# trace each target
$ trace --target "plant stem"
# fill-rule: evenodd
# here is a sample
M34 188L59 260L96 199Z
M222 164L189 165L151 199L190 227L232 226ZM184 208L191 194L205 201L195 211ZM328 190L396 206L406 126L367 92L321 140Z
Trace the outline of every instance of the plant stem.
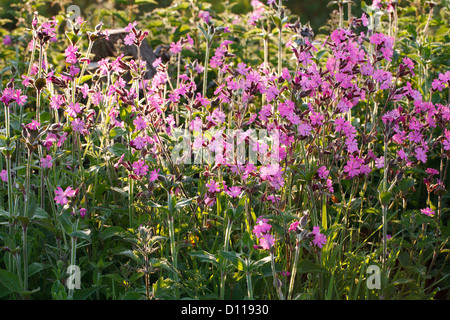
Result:
M276 289L278 296L280 300L284 300L284 298L283 294L281 290L281 286L278 282L278 277L277 279L275 268L275 264L274 255L272 251L273 250L272 248L270 253L271 261L271 266L273 278L273 284Z
M23 290L26 291L28 290L28 260L27 241L27 226L23 224L22 226L23 240L22 238L23 246L23 252L24 272L24 283Z
M134 179L130 177L130 174L129 177L129 223L129 227L132 228L133 226L134 206L133 208L134 190ZM131 161L132 154L131 145L131 133L129 134L129 138L128 153L129 161Z
M30 185L31 167L32 153L30 148L31 147L27 146L28 152L27 162L26 171L25 195L24 200L24 211L23 215L25 218L28 214L28 210L30 194ZM43 187L44 186L40 187L43 188Z
M203 97L206 97L207 85L207 76L208 70L209 56L210 48L211 44L210 41L207 41L205 57L204 65L203 84Z
M298 238L296 241L296 242L294 261L293 265L291 271L292 269L291 275L289 288L288 295L287 299L290 300L292 299L293 290L296 274L300 248L300 242Z
M83 76L87 66L87 60L85 60L83 64L82 69L78 78L78 81L75 83L79 84L82 79ZM85 58L88 59L92 49L93 45L93 41L90 39L89 38L89 43Z
M76 262L76 246L77 238L73 236L71 238L71 266L74 266ZM73 296L73 286L70 286L69 288L68 299L71 300L72 300Z
M5 104L6 137L7 141L8 149L5 156L6 160L7 171L8 179L7 183L8 193L8 202L9 212L10 216L13 216L13 203L12 182L11 160L11 153L9 149L10 145L10 114L9 107ZM12 235L12 230L10 226L10 235Z
M169 231L170 243L172 259L172 264L174 269L174 273L176 286L176 298L178 301L180 297L179 292L178 284L179 280L178 280L177 255L175 239L174 230L174 218L172 214L170 214L169 217Z
M251 274L248 272L246 272L246 278L247 282L248 294L249 300L253 300L254 299L253 296L253 291L252 287Z

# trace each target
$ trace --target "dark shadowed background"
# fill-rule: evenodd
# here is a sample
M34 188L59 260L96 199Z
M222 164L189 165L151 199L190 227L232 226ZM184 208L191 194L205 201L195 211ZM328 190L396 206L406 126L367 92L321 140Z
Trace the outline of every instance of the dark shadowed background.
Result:
M288 1L283 1L284 5L291 11L292 15L299 16L302 23L310 22L311 25L316 32L320 26L324 25L329 17L332 11L337 9L337 4L326 6L331 0L290 0ZM65 8L72 4L77 5L81 8L82 15L86 17L85 9L95 1L89 0L59 0L61 1L22 0L22 3L28 3L39 4L39 13L43 16L48 16L50 17L60 11L61 7ZM13 19L15 10L17 13L17 8L11 5L20 2L16 0L0 0L0 18L6 18ZM229 0L233 5L232 11L236 13L243 13L252 11L251 0ZM113 6L117 9L124 9L129 5L139 1L131 0L113 0L105 1L97 0L99 6L111 7ZM173 0L157 0L158 4L140 4L139 9L143 12L147 12L156 7L169 7ZM204 2L211 3L215 12L221 12L224 8L224 1L220 0L208 0ZM361 0L354 0L354 5L352 11L355 15L361 14L360 4ZM13 23L7 25L8 28L15 28ZM268 0L259 0L265 4ZM345 18L347 14L347 8L345 8ZM369 5L371 0L367 0Z

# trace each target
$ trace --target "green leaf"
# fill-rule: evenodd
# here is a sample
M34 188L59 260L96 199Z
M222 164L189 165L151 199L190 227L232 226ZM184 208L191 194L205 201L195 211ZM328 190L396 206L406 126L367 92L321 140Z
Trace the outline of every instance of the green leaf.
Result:
M327 228L327 204L326 197L324 197L322 207L322 227L325 231Z
M277 28L281 28L281 19L278 17L274 15L273 18L272 16L274 22L277 27Z
M400 191L407 191L411 189L414 185L415 183L415 179L409 178L405 179L403 179L399 182L398 187Z
M77 230L69 234L69 236L78 238L83 239L89 241L90 241L91 235L91 230L87 229L83 230Z
M4 287L11 292L21 292L20 283L17 275L6 270L0 269L0 284Z
M124 231L124 229L119 226L112 226L107 228L100 233L100 238L101 240L105 240L114 236L116 236Z
M66 35L69 40L74 47L80 39L81 38L77 36L77 35L72 32L65 32Z
M270 256L267 256L255 262L252 262L250 266L249 271L256 269L260 267L269 262L270 262L271 258Z
M10 290L6 288L0 283L0 299L6 296L12 292Z
M241 258L240 257L238 253L231 251L225 251L221 250L218 254L219 256L232 263L234 267L236 267L238 270L243 271L245 270L245 263L243 259Z
M364 1L361 1L361 9L365 12L369 14L373 13L373 9L372 7L367 5Z
M112 146L107 148L107 150L113 154L113 155L121 157L124 153L125 155L124 159L125 158L127 158L128 150L123 144L119 143L116 143ZM125 159L128 160L130 159Z
M0 208L0 216L10 217L10 216L9 212L5 210L2 208Z
M379 194L379 198L381 203L383 206L387 206L389 203L392 197L392 193L388 191L381 191Z
M69 217L67 212L62 212L58 217L59 220L65 232L68 234L72 233L73 229L72 230L72 225L70 222Z
M102 287L96 285L89 288L77 290L74 293L74 300L85 300L94 293Z
M46 268L46 266L44 264L36 262L34 262L28 266L28 276L31 277L33 275L38 273Z
M51 292L53 300L67 300L67 293L64 286L63 285L59 280L56 280L53 284L51 290Z
M91 75L85 75L80 79L79 84L81 84L91 79L92 79L93 76Z
M191 204L193 200L192 198L188 199L181 199L179 202L178 200L175 206L175 209L177 209L187 206Z
M115 187L111 187L110 190L112 190L120 194L125 197L128 197L129 196L128 192L123 190L123 189Z
M35 210L34 214L32 218L32 220L37 219L46 219L50 218L49 214L43 209L39 207L38 206Z
M173 197L171 193L169 191L168 195L168 199L167 201L168 205L167 207L170 213L173 214L175 213L175 209L177 205L176 197Z
M247 201L247 197L245 196L243 196L239 201L238 206L234 209L233 218L235 219L239 219L239 218L242 214L245 208L245 202Z
M135 261L135 262L140 263L142 262L140 258L138 257L134 251L130 250L127 250L120 252L120 254L128 257Z
M215 255L212 254L207 252L208 251L197 251L189 253L189 255L197 258L202 262L206 262L211 263L217 266L219 265L218 260Z
M417 37L417 26L415 25L410 24L407 26L407 30L409 34L409 35L413 37L413 39L416 39Z
M245 231L242 237L242 243L246 246L251 250L253 248L254 242L251 237L248 231Z
M109 133L109 138L112 139L127 135L128 133L126 129L119 127L115 127L111 129Z
M323 267L318 265L311 261L307 260L301 260L300 262L299 260L297 267L298 273L328 273L328 271Z

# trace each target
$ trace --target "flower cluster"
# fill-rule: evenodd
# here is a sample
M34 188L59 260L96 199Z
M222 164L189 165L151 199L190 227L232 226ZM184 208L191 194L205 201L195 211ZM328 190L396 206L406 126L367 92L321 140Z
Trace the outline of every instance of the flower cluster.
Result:
M272 227L268 222L270 221L267 219L262 218L258 218L255 225L253 229L253 233L254 233L258 240L259 244L254 246L255 249L260 249L269 250L273 246L275 242L275 238L269 233Z

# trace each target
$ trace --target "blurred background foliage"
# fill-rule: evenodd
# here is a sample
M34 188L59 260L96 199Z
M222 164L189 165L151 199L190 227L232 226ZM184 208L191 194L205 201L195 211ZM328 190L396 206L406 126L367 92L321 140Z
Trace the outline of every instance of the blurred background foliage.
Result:
M103 1L99 0L95 1L87 0L64 0L58 1L24 0L20 1L14 0L0 0L0 19L7 19L11 20L5 27L10 29L14 29L17 23L17 3L22 2L39 8L39 14L43 16L51 16L56 14L71 4L77 5L81 8L82 16L85 17L93 8L98 9L103 8L109 10L126 10L132 8L132 13L134 17L150 12L156 8L162 8L170 6L173 1L169 0L113 0ZM337 5L328 5L331 0L316 0L312 1L296 0L284 1L284 5L289 9L292 15L300 17L300 21L305 24L309 21L316 34L319 32L319 28L325 24L332 14L334 10L337 10ZM229 0L232 5L231 12L236 13L246 13L252 11L251 0ZM212 4L212 11L219 13L225 9L226 1L220 0L205 0L204 2ZM361 14L361 0L354 0L352 12L357 15ZM263 4L268 1L262 0Z

